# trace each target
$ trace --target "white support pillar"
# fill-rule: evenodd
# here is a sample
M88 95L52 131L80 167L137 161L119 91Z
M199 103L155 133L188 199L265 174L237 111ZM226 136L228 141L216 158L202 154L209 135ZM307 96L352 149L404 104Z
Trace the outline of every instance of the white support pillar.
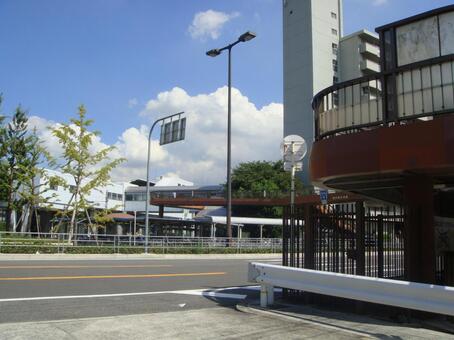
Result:
M260 225L260 238L262 242L263 234L263 225Z
M261 285L260 296L260 303L261 307L265 308L269 305L273 305L274 303L274 286L263 284Z
M138 212L134 211L134 228L133 226L134 230L134 246L136 245L137 229L137 215L136 215L137 213Z

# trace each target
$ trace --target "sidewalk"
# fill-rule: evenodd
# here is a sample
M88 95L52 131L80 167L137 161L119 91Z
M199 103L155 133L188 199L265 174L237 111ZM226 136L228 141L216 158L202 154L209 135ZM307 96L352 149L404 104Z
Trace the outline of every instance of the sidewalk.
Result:
M254 259L272 259L274 260L282 258L282 254L278 253L276 254L0 254L0 261L37 260L153 260L176 259Z
M56 321L0 324L0 339L31 339L35 340L48 339L211 339L354 339L454 339L451 335L424 329L419 329L412 326L391 324L358 316L353 320L347 315L338 315L338 317L314 316L313 313L303 314L291 312L265 312L247 307L240 307L236 310L231 308L217 307L211 308L184 310L173 312L110 317L77 319Z
M415 323L396 323L361 315L320 309L313 306L303 305L279 304L268 309L264 309L255 304L250 306L245 306L239 305L238 309L244 312L249 313L266 316L272 316L278 319L289 320L312 323L330 328L358 333L365 337L384 339L454 339L454 335L429 329Z

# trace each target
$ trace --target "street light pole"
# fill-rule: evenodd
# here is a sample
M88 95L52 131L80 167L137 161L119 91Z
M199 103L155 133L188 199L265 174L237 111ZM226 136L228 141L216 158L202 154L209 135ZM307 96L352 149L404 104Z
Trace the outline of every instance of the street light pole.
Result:
M148 137L147 157L146 191L145 214L145 242L144 251L147 255L149 246L149 216L150 194L150 169L151 139L152 133L154 128L159 122L163 122L166 120L171 119L176 116L180 116L185 112L181 112L174 114L170 115L157 119L153 124L150 129Z
M228 112L227 135L227 210L226 215L227 231L227 235L229 246L232 236L231 218L232 212L232 206L231 202L232 198L231 185L231 51L232 47L229 47L228 52Z
M234 46L241 42L245 42L250 40L256 37L255 33L248 31L241 35L238 40L222 48L218 49L213 49L205 53L209 56L215 57L221 54L221 51L228 50L228 97L227 132L227 208L226 215L227 237L229 246L232 236L232 226L231 224L232 206L231 173L231 51Z

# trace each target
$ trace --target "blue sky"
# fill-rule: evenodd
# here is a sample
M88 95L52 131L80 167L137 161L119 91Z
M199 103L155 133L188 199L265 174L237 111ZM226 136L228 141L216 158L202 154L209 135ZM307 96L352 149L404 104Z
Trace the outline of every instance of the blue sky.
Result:
M160 0L75 0L71 1L49 0L0 0L0 90L4 95L3 113L9 113L20 103L31 114L52 122L67 121L76 111L78 104L84 103L95 122L95 128L103 133L102 143L110 144L119 143L120 136L130 127L142 131L160 111L180 107L156 103L147 115L145 105L151 100L157 100L158 94L167 91L178 98L181 93L171 92L174 87L182 88L189 97L212 94L226 84L226 55L213 59L204 55L208 49L221 46L235 39L247 29L257 33L256 39L236 47L233 53L233 84L240 92L238 98L260 110L271 103L282 103L282 25L281 0ZM450 0L344 0L344 34L364 28L372 30L377 26L434 8L451 4ZM223 24L204 30L194 26L195 15L209 10L225 15L216 19ZM163 170L185 175L180 169L163 166ZM195 105L203 105L204 99L200 97ZM199 181L212 180L219 177L208 177ZM204 114L209 118L210 112Z

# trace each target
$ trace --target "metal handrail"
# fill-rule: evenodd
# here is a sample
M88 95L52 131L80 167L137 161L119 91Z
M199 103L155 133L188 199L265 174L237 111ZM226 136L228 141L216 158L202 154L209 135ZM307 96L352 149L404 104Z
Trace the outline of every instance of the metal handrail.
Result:
M377 73L336 84L324 89L315 95L312 104L314 115L316 140L339 134L354 133L383 126L388 126L425 118L430 119L436 116L454 113L454 54L452 54L398 67L388 71ZM387 93L385 83L389 86L388 82L392 82L396 90L392 93Z

